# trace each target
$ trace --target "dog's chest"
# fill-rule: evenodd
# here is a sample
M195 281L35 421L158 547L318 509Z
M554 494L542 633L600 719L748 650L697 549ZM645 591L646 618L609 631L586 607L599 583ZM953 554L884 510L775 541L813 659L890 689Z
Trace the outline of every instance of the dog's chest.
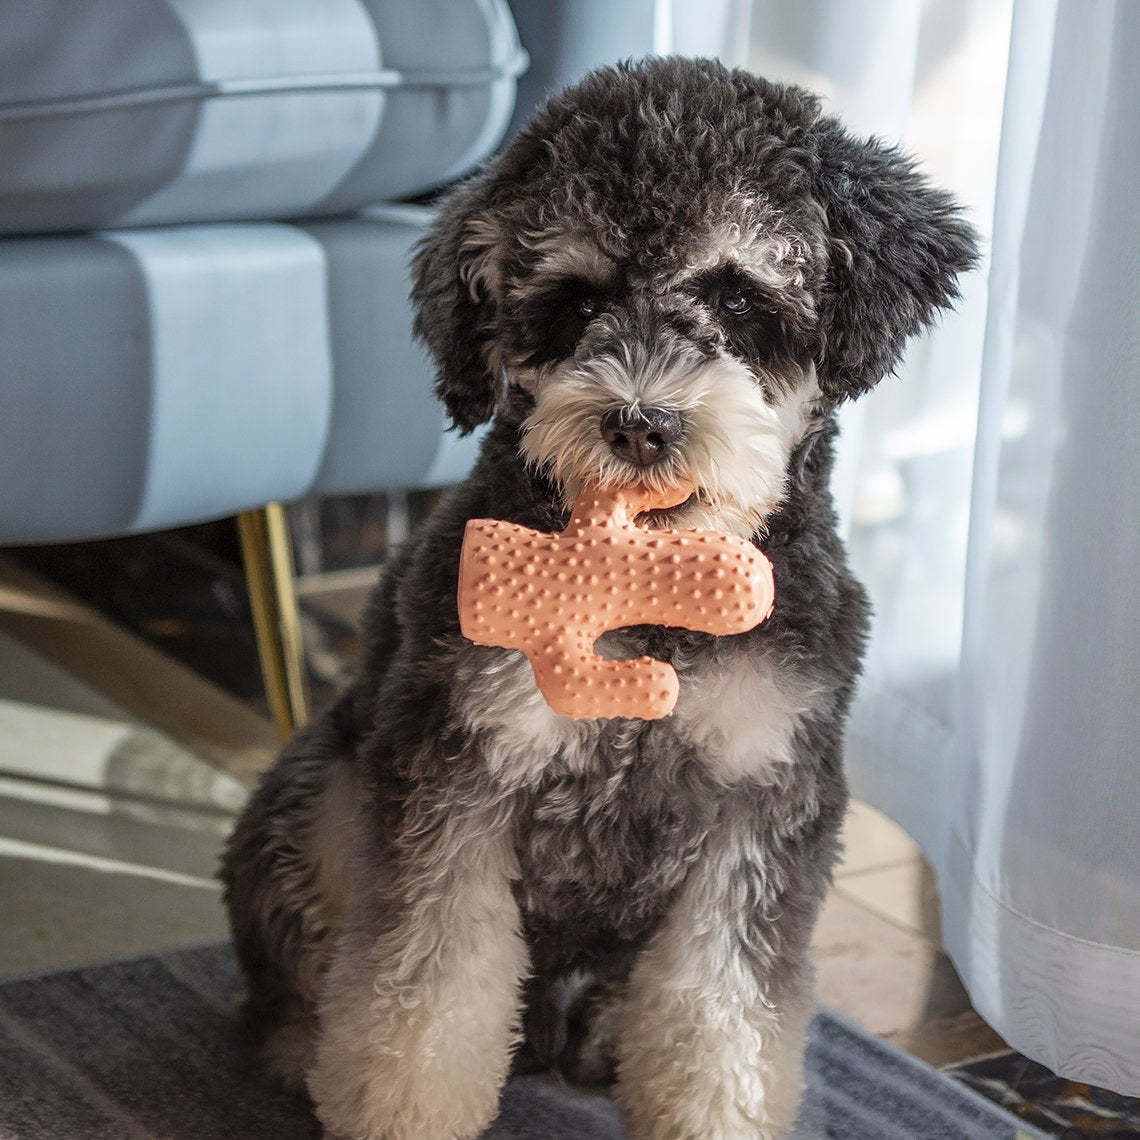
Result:
M715 824L725 797L736 795L740 784L769 785L794 761L796 731L810 694L800 679L773 666L766 657L737 651L681 663L681 696L674 714L659 721L576 721L554 715L538 694L526 659L491 658L495 700L472 704L468 690L467 718L484 739L487 758L498 771L526 783L525 806L518 818L519 896L524 912L536 921L634 941L657 922Z
M635 734L618 732L597 742L594 761L585 771L549 773L529 797L518 821L519 895L523 910L536 924L563 927L563 938L573 930L633 942L656 923L716 821L722 790L707 780L691 754L677 740L667 754L658 752L652 731Z
M548 925L562 937L589 930L589 936L634 941L654 926L700 851L727 797L738 795L741 785L766 786L781 780L795 760L798 727L814 696L803 680L744 642L715 642L676 657L682 690L674 714L660 720L575 720L554 714L538 691L529 662L520 652L467 645L461 652L455 671L456 710L479 749L489 777L521 795L516 821L519 901L529 922ZM598 649L608 656L634 656L647 648L634 630L603 637Z

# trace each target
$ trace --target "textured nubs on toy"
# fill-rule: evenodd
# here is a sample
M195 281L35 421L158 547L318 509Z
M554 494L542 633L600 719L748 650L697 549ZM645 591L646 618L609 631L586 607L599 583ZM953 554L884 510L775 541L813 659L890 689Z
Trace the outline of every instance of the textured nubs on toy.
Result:
M647 530L633 521L642 512L674 506L689 495L691 487L661 494L642 487L603 489L592 487L581 492L565 531L553 535L498 520L474 519L467 523L461 555L458 594L460 628L475 644L520 649L530 660L539 690L556 713L578 718L615 717L659 718L673 711L680 686L673 667L648 657L617 661L600 658L593 648L602 632L639 624L672 626L722 635L746 632L767 618L773 607L774 589L770 562L752 543L735 536L700 530Z

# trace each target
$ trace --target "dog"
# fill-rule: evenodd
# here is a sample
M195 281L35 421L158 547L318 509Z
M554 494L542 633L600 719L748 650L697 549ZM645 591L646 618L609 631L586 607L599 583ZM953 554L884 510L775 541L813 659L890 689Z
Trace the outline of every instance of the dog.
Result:
M869 603L847 564L829 491L836 410L893 371L905 342L957 298L956 277L976 263L976 238L957 206L896 149L851 137L811 94L711 62L661 59L598 70L547 104L489 167L448 194L412 262L416 328L438 363L437 392L461 433L492 420L472 476L445 496L422 532L390 559L368 608L360 677L318 721L298 732L260 784L228 844L223 871L236 951L250 987L246 1011L278 1073L307 1087L329 1136L387 1140L461 1140L478 1136L495 1117L501 1088L512 1071L553 1067L575 1080L609 1082L633 1140L751 1140L786 1136L802 1098L804 1040L813 1007L810 935L835 862L847 795L841 762L843 727L867 635ZM649 656L672 664L681 679L676 711L661 720L571 720L550 711L521 653L472 645L457 628L456 573L466 520L487 516L554 533L586 483L697 488L679 507L642 517L644 526L707 528L748 537L772 560L778 592L773 615L750 633L725 638L650 625L606 633L597 648L609 657Z

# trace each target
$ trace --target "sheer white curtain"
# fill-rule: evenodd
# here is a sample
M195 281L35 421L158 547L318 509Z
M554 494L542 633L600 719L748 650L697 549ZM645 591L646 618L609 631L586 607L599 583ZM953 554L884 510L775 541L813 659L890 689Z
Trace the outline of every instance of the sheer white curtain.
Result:
M854 789L903 824L925 848L939 877L945 943L979 1011L1017 1048L1065 1075L1140 1094L1140 635L1135 585L1140 558L1138 311L1140 3L1119 0L658 0L657 50L708 55L817 90L854 129L905 141L937 182L954 189L985 236L990 258L966 283L959 310L910 350L903 370L845 413L845 439L835 485L858 572L871 589L876 611L874 638L848 738Z

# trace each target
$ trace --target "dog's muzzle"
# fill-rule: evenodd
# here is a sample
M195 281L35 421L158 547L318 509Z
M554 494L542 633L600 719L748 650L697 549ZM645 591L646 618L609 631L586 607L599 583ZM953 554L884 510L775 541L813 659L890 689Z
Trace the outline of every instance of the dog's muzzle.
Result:
M683 421L677 412L659 408L640 408L623 406L604 413L601 419L601 433L613 453L622 460L642 468L649 467L665 458L683 435Z

